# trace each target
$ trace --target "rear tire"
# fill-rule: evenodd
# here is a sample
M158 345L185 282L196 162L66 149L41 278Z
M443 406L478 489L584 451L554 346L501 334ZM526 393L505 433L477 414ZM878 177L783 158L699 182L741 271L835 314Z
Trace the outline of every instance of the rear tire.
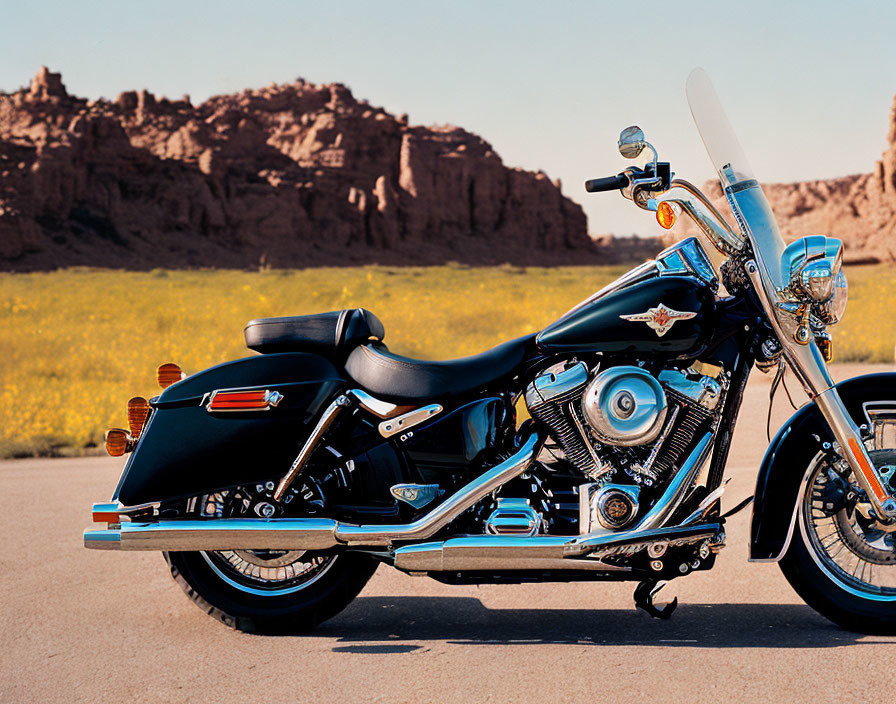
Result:
M328 556L321 570L304 584L300 583L281 588L258 589L229 577L221 562L220 553L188 552L164 552L164 556L174 579L194 603L211 616L228 626L245 632L268 634L305 632L341 612L360 592L375 572L378 562L368 556L354 553L340 553Z

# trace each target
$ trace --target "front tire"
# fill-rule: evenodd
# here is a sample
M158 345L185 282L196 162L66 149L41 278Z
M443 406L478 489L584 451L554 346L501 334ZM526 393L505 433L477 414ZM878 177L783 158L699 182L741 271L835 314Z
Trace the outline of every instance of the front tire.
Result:
M221 551L217 552L163 552L174 579L193 602L208 614L230 627L250 633L297 633L309 630L339 613L357 596L375 572L378 563L368 556L354 553L322 553L268 554L261 551ZM294 565L304 565L301 570Z
M810 466L805 492L800 501L790 546L778 565L788 581L807 604L836 624L852 632L896 635L896 532L881 531L868 521L864 520L860 511L843 509L830 516L820 509L820 496L831 477L828 464L818 455ZM871 453L876 464L893 464L896 460L896 450L878 450Z

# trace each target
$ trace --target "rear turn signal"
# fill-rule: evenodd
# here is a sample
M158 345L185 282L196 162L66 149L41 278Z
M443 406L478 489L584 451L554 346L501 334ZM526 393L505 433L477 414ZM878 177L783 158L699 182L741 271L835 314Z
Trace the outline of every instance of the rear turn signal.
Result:
M127 451L129 438L127 431L119 428L114 428L107 431L105 437L105 445L107 453L114 457L122 456Z
M165 389L173 384L182 380L185 376L181 369L177 364L171 363L167 363L160 366L157 371L157 380L161 388Z
M148 417L149 409L149 405L146 399L142 397L133 397L128 401L127 410L128 423L131 437L136 440L140 435Z

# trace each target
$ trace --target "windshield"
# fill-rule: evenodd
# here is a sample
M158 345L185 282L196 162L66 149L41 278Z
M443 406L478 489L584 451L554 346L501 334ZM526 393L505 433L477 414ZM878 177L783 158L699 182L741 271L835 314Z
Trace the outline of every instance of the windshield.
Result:
M691 112L702 139L717 172L725 195L742 232L751 241L754 253L761 268L765 270L770 283L779 290L786 285L781 266L781 256L785 246L770 207L754 175L731 125L720 103L709 77L703 69L698 68L693 70L687 80L686 91Z

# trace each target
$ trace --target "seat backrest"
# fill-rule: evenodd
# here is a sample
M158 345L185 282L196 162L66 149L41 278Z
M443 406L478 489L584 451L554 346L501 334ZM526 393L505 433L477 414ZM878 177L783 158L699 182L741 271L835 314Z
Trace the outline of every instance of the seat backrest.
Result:
M244 331L247 347L262 353L301 351L310 351L330 357L344 356L357 346L371 340L382 341L385 333L383 324L372 312L360 308L311 315L256 319L249 322Z

